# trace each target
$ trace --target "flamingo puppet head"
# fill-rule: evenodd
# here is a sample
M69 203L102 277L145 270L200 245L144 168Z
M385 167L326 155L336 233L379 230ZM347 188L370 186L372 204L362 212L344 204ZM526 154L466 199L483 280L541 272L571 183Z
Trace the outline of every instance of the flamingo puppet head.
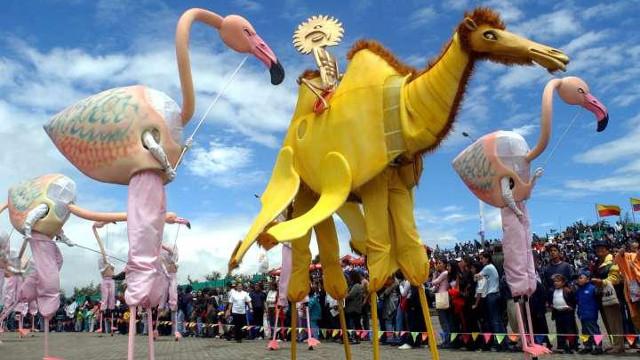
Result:
M597 132L605 131L609 118L607 108L594 96L590 92L588 84L583 80L577 77L569 76L559 80L556 90L561 99L568 104L573 105L578 105L590 111L596 116L597 124Z
M243 17L238 15L229 15L224 18L219 29L219 33L222 40L226 45L237 52L251 54L261 61L270 70L271 82L274 85L279 85L284 79L285 74L283 68L275 54L260 36L256 32L251 23Z

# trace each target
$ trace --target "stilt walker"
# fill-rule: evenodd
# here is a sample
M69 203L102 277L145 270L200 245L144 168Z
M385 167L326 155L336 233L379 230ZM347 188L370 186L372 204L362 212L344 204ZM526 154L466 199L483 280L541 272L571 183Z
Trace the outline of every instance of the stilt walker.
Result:
M115 269L114 265L108 260L104 244L96 229L106 226L105 222L95 222L92 227L93 232L100 249L101 255L98 261L98 266L101 276L101 285L100 289L101 293L100 316L100 323L98 331L100 333L104 332L104 322L103 318L105 311L108 311L110 316L110 322L109 333L113 334L113 311L115 308L115 282L112 277L113 277Z
M552 101L554 90L568 104L582 106L596 115L598 133L606 128L608 120L607 110L589 91L587 84L576 76L560 79L553 79L546 85L542 98L541 134L537 144L532 151L522 136L512 131L499 131L483 136L460 153L453 161L453 167L465 183L476 196L485 202L501 209L503 233L504 268L507 281L512 293L516 307L516 315L525 359L549 354L550 350L534 342L529 300L536 288L536 276L531 244L532 238L528 214L525 203L530 196L536 181L543 173L542 168L537 168L532 179L530 177L530 165L547 147L551 131Z
M176 32L176 52L182 91L182 108L164 93L141 85L111 89L85 99L55 115L44 128L60 151L82 172L98 181L116 184L128 185L127 225L129 244L129 253L126 271L127 288L125 294L125 299L131 310L131 328L135 322L136 308L140 306L148 310L158 305L163 294L157 286L162 281L160 254L166 209L165 185L172 181L176 175L175 169L183 152L182 139L182 129L193 116L195 109L195 97L188 50L191 27L194 22L200 22L217 29L224 43L235 51L254 55L269 68L272 84L279 84L284 78L284 72L275 55L262 39L258 36L250 23L240 16L232 15L225 17L203 9L189 9L180 17ZM134 352L134 333L130 332L127 358L132 360ZM149 337L149 359L154 359L152 336ZM88 133L98 135L91 139L81 136Z

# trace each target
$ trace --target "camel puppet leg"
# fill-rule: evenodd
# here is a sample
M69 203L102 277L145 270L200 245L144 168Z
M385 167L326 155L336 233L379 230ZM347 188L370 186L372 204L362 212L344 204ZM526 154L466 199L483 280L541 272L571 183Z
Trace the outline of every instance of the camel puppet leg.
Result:
M396 246L398 263L405 276L413 286L417 286L424 320L428 334L428 341L433 360L439 360L439 355L436 339L424 290L423 284L428 279L429 269L429 263L424 246L418 234L414 217L414 198L411 189L402 180L398 169L391 167L389 183L389 209L393 226L393 240Z
M339 319L340 322L342 339L345 353L345 360L351 360L351 352L349 339L347 331L346 317L345 316L344 307L342 301L338 301Z
M351 170L344 156L336 152L331 152L325 156L322 161L320 175L321 189L320 196L316 204L307 212L286 222L280 223L274 226L266 232L278 241L287 241L303 237L312 227L333 214L344 204L351 190L352 181Z
M308 295L310 290L309 277L309 266L311 262L311 253L309 248L311 236L311 231L309 230L300 237L291 242L291 273L288 284L287 297L292 302L300 302ZM294 202L293 215L294 218L307 212L313 205L315 201L315 195L305 186L301 186Z
M283 147L280 151L276 160L270 180L265 190L260 199L262 206L260 212L254 221L246 237L240 242L234 250L229 265L230 270L238 266L243 256L256 239L272 221L278 217L278 215L285 211L288 205L292 202L298 191L300 184L300 178L293 166L293 150L289 147Z
M359 204L352 202L346 202L343 206L338 209L337 213L348 228L351 237L349 242L350 246L354 252L360 255L366 255L367 237L365 219Z

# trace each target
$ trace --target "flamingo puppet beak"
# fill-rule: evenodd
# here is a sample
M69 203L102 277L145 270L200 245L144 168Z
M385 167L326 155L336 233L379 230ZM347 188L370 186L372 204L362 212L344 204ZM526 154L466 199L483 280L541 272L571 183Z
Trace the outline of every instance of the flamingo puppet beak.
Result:
M609 119L607 108L594 96L588 93L584 95L585 101L582 106L586 109L593 113L596 117L597 123L597 132L601 132L605 130L607 126Z
M191 229L191 225L189 221L187 219L180 217L176 217L175 222L175 223L184 225L189 229Z
M251 53L264 63L269 70L271 78L271 84L276 85L280 84L284 80L285 74L284 69L278 60L275 54L259 35L254 33L248 36L248 38L252 46L252 50Z

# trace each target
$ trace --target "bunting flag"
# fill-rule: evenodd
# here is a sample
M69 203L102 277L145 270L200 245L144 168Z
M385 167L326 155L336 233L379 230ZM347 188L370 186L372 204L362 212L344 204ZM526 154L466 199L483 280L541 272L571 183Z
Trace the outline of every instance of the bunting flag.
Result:
M422 335L422 341L425 342L426 342L428 338L428 334L427 332L423 332Z
M418 334L420 333L416 332L411 332L411 336L415 344Z
M451 333L450 336L450 342L456 341L454 340L457 338L458 334L456 333Z
M288 336L291 332L291 328L287 328L287 334Z
M548 334L548 336L550 343L554 343L556 341L557 337L557 335L555 334Z
M520 335L516 334L509 334L508 337L511 342L518 342Z
M614 337L612 335L608 335L608 338L610 343L614 343Z
M470 335L468 334L463 334L462 336L462 340L464 344L468 344L468 343L470 340Z
M498 344L502 344L503 343L506 336L506 334L494 334L496 335L496 339L498 343Z
M491 340L492 336L492 334L490 333L484 333L483 336L486 344L489 344Z
M545 340L545 335L535 335L534 338L536 343L540 344L544 342Z
M327 329L321 329L321 333L324 339L325 338L327 337L326 333L327 335Z
M403 336L409 332L407 331L401 331L400 334L400 336Z
M640 211L640 198L636 198L632 197L630 200L632 207L632 211L636 212Z
M619 216L621 212L621 208L617 205L613 205L597 204L596 206L598 214L601 217L614 216Z
M448 337L447 333L443 332L441 332L439 333L441 341L446 341L444 340L448 338Z
M630 346L632 346L636 339L636 335L625 335L625 337Z
M592 336L594 337L594 341L595 345L599 345L598 346L602 343L603 335L599 334L597 335Z
M383 331L385 332L381 332L379 338L380 341L384 336L386 334L393 333L390 331Z
M581 342L584 343L588 341L590 337L590 335L580 335L580 337L579 337Z
M334 329L332 333L332 337L336 337L338 333L338 329Z
M476 342L477 337L478 339L479 333L480 332L473 332L472 331L471 336L474 342L475 340Z

